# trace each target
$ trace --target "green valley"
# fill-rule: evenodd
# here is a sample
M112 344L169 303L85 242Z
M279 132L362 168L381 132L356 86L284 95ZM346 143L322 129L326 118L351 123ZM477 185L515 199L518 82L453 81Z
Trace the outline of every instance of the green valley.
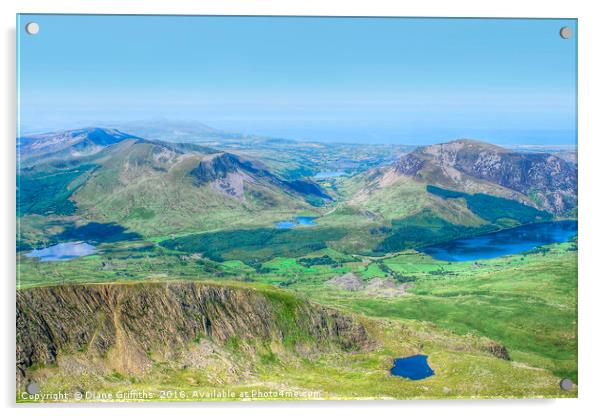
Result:
M568 378L577 383L577 304L576 165L552 155L513 151L466 139L428 147L319 144L232 135L224 138L211 131L211 141L181 144L104 129L84 129L20 139L22 157L17 188L18 381L35 380L49 390L94 390L114 394L126 387L162 394L167 390L185 391L183 400L216 400L220 397L198 397L215 389L231 390L239 400L249 390L285 389L307 398L574 397L578 391L561 391L558 380ZM425 353L435 375L415 382L390 374L393 359ZM427 254L432 247L453 251L453 261ZM76 250L85 242L95 251L80 256ZM66 319L74 322L72 329L59 323ZM496 232L515 233L502 239Z

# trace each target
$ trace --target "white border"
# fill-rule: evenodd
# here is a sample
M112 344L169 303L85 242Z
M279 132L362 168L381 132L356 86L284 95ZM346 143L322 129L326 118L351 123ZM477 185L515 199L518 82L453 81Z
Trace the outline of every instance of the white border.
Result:
M509 0L492 2L468 0L426 0L409 2L378 0L363 1L345 0L217 0L213 1L173 0L21 0L3 0L0 4L2 8L2 58L0 66L3 90L0 113L4 130L2 149L2 236L0 249L1 263L5 272L2 276L2 307L1 378L2 406L9 409L5 414L52 415L105 415L109 412L116 415L142 411L149 416L171 412L179 415L208 413L244 413L250 415L281 414L291 415L312 413L343 412L352 416L374 411L385 414L417 413L421 415L505 415L509 413L559 415L593 413L593 409L602 407L597 401L602 375L601 359L602 329L599 320L601 316L602 276L597 259L602 256L602 247L595 238L601 236L602 190L600 186L602 161L600 100L602 71L600 54L602 37L602 16L594 2ZM400 402L346 402L211 404L136 405L103 407L48 406L42 407L18 406L14 404L14 355L15 213L15 17L16 12L27 13L191 14L290 15L405 16L474 17L550 17L579 19L579 201L580 208L579 253L579 399L549 400L442 401Z

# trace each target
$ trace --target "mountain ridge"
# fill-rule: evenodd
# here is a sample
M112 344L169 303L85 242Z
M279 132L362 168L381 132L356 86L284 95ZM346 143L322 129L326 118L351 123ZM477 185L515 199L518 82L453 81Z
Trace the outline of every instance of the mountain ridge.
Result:
M22 159L27 159L33 157L53 157L58 158L68 156L75 156L90 155L98 152L107 147L128 139L142 139L116 129L110 129L95 127L87 127L85 128L17 137L17 151Z
M473 193L474 189L467 189L467 184L479 180L491 183L521 194L522 198L516 195L512 198L525 202L530 201L533 205L558 215L567 213L576 207L577 185L577 169L575 165L563 159L548 153L532 153L515 151L480 141L463 139L445 143L420 147L400 159L394 166L394 171L399 174L416 178L435 185ZM513 196L510 191L506 196Z

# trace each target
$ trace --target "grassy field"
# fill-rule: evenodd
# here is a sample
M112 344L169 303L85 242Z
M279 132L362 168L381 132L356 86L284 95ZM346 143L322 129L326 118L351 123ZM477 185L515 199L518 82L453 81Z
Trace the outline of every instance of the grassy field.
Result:
M386 318L401 322L429 322L459 335L484 336L502 344L508 349L513 360L525 365L549 370L558 377L569 377L577 382L577 308L576 299L577 281L576 242L552 245L529 253L476 262L441 262L414 251L376 258L344 254L330 248L323 249L301 258L279 257L264 262L246 263L236 260L217 262L199 255L179 252L140 241L100 245L100 254L64 262L43 262L22 257L18 267L20 288L52 284L169 279L244 281L276 285L323 304L377 318ZM367 282L372 278L389 276L400 282L411 282L409 292L402 296L379 296L365 291L351 292L335 288L326 283L330 278L352 271Z
M323 296L323 301L372 316L409 319L431 322L460 334L474 333L492 338L506 346L514 360L538 367L550 369L558 376L577 380L577 308L576 253L559 248L545 255L516 256L507 260L507 264L496 262L487 262L482 266L465 265L464 270L453 264L450 271L440 265L411 266L392 262L399 258L387 262L391 268L410 274L413 267L417 273L430 275L416 280L409 296L392 299L373 299L356 296L347 297L316 293L315 296Z

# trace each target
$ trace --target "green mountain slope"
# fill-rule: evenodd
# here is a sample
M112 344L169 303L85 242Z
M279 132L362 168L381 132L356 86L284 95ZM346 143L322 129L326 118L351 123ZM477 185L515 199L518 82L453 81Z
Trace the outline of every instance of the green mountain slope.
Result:
M75 215L89 221L116 222L148 236L235 227L241 224L254 225L266 225L304 211L310 213L331 197L318 185L305 179L285 180L272 173L260 163L231 154L191 144L174 144L120 136L92 153L84 155L67 152L60 161L47 157L47 153L41 154L23 149L29 164L21 165L18 196L20 214L57 215ZM70 148L72 140L59 144L66 134L59 134L55 146L65 150Z

